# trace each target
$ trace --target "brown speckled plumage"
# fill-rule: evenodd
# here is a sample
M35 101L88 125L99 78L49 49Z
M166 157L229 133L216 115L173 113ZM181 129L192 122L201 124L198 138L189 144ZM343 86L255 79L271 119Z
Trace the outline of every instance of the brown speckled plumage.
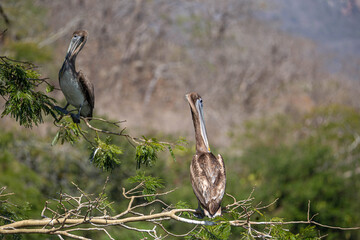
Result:
M221 202L225 192L226 178L225 168L223 159L220 154L216 157L210 151L207 141L205 125L202 118L202 113L198 110L202 111L202 100L198 93L188 93L186 96L190 106L195 130L196 148L196 153L193 158L190 167L190 176L193 190L199 202L199 204L204 210L206 216L213 217L221 215Z

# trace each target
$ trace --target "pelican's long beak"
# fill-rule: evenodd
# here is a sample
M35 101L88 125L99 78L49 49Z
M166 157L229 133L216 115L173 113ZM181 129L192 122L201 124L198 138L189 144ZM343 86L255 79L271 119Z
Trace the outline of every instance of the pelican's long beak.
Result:
M75 50L78 48L81 43L81 37L76 37L78 38L73 37L71 41L65 58L68 59L69 59L75 55L78 51Z
M204 142L209 152L210 152L210 149L208 141L206 129L205 124L203 112L203 105L200 99L197 99L196 103L196 107L199 114L200 126L201 134Z

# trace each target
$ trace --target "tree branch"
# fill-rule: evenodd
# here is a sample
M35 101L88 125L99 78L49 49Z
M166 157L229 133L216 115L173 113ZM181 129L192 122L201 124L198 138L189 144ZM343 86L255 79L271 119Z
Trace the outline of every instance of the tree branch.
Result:
M65 193L60 193L60 198L56 201L58 205L54 210L49 206L49 202L46 202L41 215L47 218L38 220L36 219L23 220L10 223L0 226L0 234L32 234L30 233L57 235L61 238L64 236L75 239L89 239L72 233L76 231L103 231L110 239L114 239L104 227L119 226L131 230L145 233L154 238L158 238L156 226L158 226L168 235L176 237L183 237L188 235L194 231L199 225L208 226L213 226L223 224L229 224L234 227L241 227L247 230L249 235L254 237L271 238L270 233L265 233L253 228L255 226L264 225L268 226L296 224L311 224L326 228L340 230L359 230L360 227L351 227L347 228L327 225L313 221L310 217L310 201L308 202L307 221L290 221L286 222L276 221L253 221L249 219L256 211L252 210L251 203L252 198L250 193L248 198L244 200L238 201L233 195L227 194L234 202L224 207L229 211L234 211L240 207L243 211L238 213L238 218L230 221L223 219L216 221L199 220L181 217L181 213L196 213L195 209L171 209L166 203L159 199L134 205L134 200L138 198L153 197L157 197L169 194L175 190L167 191L163 193L145 194L138 194L138 189L145 186L143 181L131 189L127 191L123 187L123 196L129 201L127 209L121 213L114 216L107 215L106 207L110 205L104 196L105 189L108 177L101 193L96 197L92 194L87 194L74 183L73 184L81 195L77 197L69 195ZM173 220L194 225L193 229L183 234L176 234L172 233L165 228L161 222ZM159 203L166 207L162 212L145 214L136 210L156 203ZM146 221L155 225L152 229L144 229L127 225L128 223L143 222ZM257 205L256 209L261 209L271 206L276 200L269 204L264 206ZM79 227L86 224L92 224L95 228L89 228ZM6 187L1 187L0 192L3 196L9 196L9 194L2 194ZM51 218L45 216L47 211L52 214ZM60 213L60 209L65 212Z

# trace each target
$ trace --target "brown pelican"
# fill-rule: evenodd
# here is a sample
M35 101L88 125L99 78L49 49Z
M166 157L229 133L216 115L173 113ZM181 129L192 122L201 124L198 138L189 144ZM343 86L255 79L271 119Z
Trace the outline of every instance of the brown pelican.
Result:
M63 64L59 72L59 81L60 87L67 101L67 105L63 108L57 107L57 109L66 114L69 114L66 110L70 103L72 105L79 110L77 115L71 114L71 116L74 122L79 123L80 121L80 115L84 117L92 117L93 110L94 106L94 88L91 82L85 77L81 71L77 72L75 66L76 57L86 43L88 32L83 30L79 30L74 32Z
M193 158L190 167L190 176L193 190L198 200L198 207L197 211L203 216L203 212L200 207L204 208L205 215L211 218L221 215L221 203L225 190L226 180L226 176L224 162L222 157L220 154L216 157L211 153L207 137L203 113L203 107L202 100L198 93L193 92L186 95L188 101L190 106L195 131L196 147L196 153Z

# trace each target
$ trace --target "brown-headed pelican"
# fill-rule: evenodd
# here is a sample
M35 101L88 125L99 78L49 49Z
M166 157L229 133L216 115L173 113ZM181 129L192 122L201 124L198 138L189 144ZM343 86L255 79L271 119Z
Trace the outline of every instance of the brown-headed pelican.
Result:
M80 121L80 115L84 117L92 117L93 110L94 106L94 88L91 82L85 77L81 71L77 72L75 66L76 57L81 50L84 46L87 40L88 32L83 30L79 30L74 32L63 64L59 72L59 81L60 87L67 101L67 105L63 108L57 107L57 109L66 114L68 113L66 110L70 103L72 105L78 109L78 114L70 114L74 122L79 123Z
M190 167L190 174L193 190L198 200L198 210L203 217L201 207L204 209L205 215L211 218L221 215L221 203L225 190L226 180L226 176L224 162L222 156L219 154L217 158L210 151L205 125L203 113L203 107L202 100L198 93L193 92L186 95L188 101L190 106L195 131L196 149L196 153L193 158Z

